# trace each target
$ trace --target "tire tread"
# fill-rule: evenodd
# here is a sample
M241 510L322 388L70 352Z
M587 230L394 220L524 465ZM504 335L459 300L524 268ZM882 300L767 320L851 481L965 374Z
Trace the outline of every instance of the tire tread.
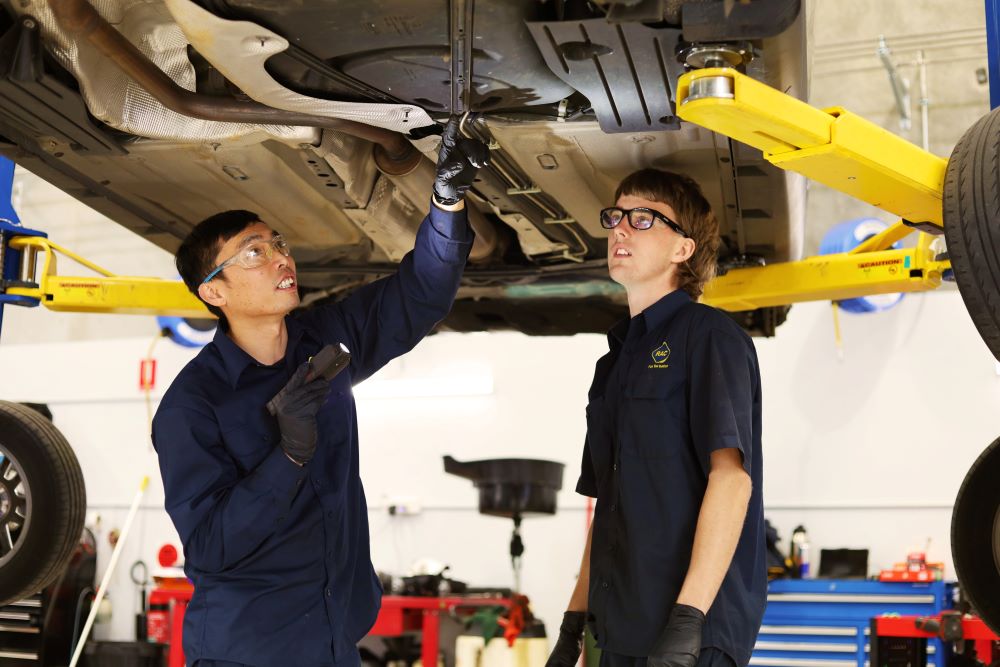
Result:
M0 588L0 604L15 600L39 591L53 581L63 570L81 535L86 509L85 484L78 460L66 439L48 419L26 406L0 400L0 421L7 428L21 431L24 437L41 444L39 453L48 459L47 468L54 473L45 483L46 492L53 495L56 511L45 517L45 528L55 543L55 548L33 556L34 561L26 577L4 576Z

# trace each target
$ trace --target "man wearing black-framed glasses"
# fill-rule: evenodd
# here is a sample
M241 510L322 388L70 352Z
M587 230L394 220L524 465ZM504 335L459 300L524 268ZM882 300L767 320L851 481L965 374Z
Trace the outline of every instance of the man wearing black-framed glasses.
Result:
M216 336L178 375L161 401L152 427L165 493L165 506L184 545L186 573L196 587L185 615L184 650L187 664L203 667L245 665L285 667L359 667L357 643L374 623L383 593L369 556L367 508L360 477L356 411L351 388L415 345L450 311L473 240L462 198L489 154L483 142L460 138L456 116L444 128L429 213L417 231L414 249L403 258L395 274L361 287L340 301L292 313L300 305L295 261L283 237L266 221L249 211L227 211L199 223L178 249L176 265L187 286L221 319ZM318 365L330 345L348 348L351 363L330 381Z
M752 341L729 316L695 301L714 274L720 241L717 221L696 183L683 175L646 168L627 177L617 188L615 205L600 211L601 226L608 230L609 275L626 289L630 316L613 327L608 335L610 352L598 361L587 407L587 432L577 492L598 499L578 579L547 667L573 667L579 658L585 624L589 623L601 650L601 667L742 667L748 664L763 613L767 586L762 500L760 373Z

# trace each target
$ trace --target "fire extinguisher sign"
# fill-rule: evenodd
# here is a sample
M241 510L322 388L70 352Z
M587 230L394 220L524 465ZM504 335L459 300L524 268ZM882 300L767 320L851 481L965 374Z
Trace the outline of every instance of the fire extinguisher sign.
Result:
M155 359L143 359L140 363L139 390L150 390L154 389L156 380L156 365L157 363Z

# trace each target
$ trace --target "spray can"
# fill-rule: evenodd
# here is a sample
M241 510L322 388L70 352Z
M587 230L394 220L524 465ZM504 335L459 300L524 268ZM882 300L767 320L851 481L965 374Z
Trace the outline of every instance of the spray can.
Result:
M148 610L146 615L147 627L146 637L147 641L154 643L167 644L170 642L170 614L169 603L165 601L151 601L148 606Z

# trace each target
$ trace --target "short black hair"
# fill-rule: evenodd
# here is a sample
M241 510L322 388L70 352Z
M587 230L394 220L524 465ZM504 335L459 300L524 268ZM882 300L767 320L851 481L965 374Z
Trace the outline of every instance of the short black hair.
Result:
M203 280L215 267L216 256L222 245L251 225L261 221L256 213L245 210L230 210L210 216L198 223L183 241L175 256L175 266L185 284L192 293L200 299L198 289ZM225 321L221 309L206 303L207 308L223 322ZM218 277L225 281L225 276L220 273Z

